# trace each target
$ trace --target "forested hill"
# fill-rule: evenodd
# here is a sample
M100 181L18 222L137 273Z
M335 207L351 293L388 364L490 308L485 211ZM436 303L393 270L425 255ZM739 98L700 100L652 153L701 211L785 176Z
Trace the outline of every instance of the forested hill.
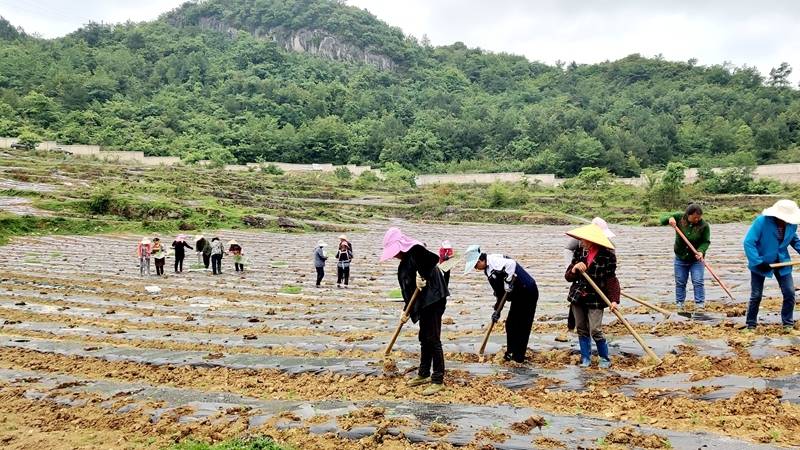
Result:
M188 160L322 162L383 164L392 160L419 171L512 169L570 175L589 165L605 167L624 176L674 160L703 164L800 161L800 93L787 85L788 67L782 67L766 79L751 67L698 66L695 61L675 62L635 55L603 64L550 66L521 57L466 48L462 43L437 48L406 35L362 10L327 0L210 0L187 4L153 22L110 26L90 24L61 39L45 40L25 34L4 20L0 22L0 135L49 138L66 143L95 143L158 155L179 155Z

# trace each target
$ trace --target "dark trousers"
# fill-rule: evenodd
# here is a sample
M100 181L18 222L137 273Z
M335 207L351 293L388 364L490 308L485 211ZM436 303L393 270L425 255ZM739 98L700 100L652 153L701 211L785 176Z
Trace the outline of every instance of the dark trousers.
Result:
M175 272L182 272L183 268L183 260L184 262L185 255L180 255L176 254L175 256L174 267Z
M420 355L420 362L418 375L422 377L426 377L430 376L433 384L442 384L444 379L445 364L441 340L441 336L442 316L445 310L445 302L441 301L422 309L420 313L419 326L419 339L421 348ZM431 368L434 370L431 374Z
M240 263L234 263L235 267L235 271L238 272L243 272L244 270L244 265Z
M538 290L534 285L533 289L527 290L523 292L514 292L515 296L511 302L506 322L507 346L506 354L508 358L520 363L524 362L539 296Z
M203 263L206 270L207 268L208 270L209 266L211 255L207 255L204 253L203 253L202 257L203 259Z
M221 271L221 267L222 255L211 255L212 270L214 275L223 273Z
M449 271L445 271L444 274L445 285L449 288L449 284L451 272Z
M316 267L317 278L316 279L316 286L319 286L325 274L324 271L324 267Z
M159 259L155 257L155 266L157 274L158 275L163 275L164 272L165 260L164 258Z
M349 267L345 268L339 267L337 265L337 284L342 284L342 282L346 285L350 284L349 283L349 279L350 269Z
M776 273L775 276L779 285L782 294L783 300L781 311L781 318L783 326L790 326L794 325L793 317L795 301L795 292L791 273L781 276ZM765 277L751 271L751 294L746 316L746 324L748 328L755 328L757 324L757 319L761 300L762 300Z

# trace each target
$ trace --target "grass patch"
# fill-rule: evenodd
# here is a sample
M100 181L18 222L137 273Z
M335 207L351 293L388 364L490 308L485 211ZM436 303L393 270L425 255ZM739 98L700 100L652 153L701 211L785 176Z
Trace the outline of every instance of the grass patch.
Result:
M299 294L302 290L302 288L298 286L290 285L284 285L279 291L280 293L289 294Z
M213 444L188 439L167 448L169 450L293 450L292 447L281 445L268 437L254 436L256 437L240 438L232 439Z
M387 296L391 299L397 299L402 298L402 293L400 289L395 289L388 291Z

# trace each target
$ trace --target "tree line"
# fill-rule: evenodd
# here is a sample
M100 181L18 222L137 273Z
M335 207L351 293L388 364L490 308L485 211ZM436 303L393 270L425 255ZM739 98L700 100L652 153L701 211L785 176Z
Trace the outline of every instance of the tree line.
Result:
M94 143L158 156L177 155L188 161L210 159L220 162L319 162L383 165L392 161L417 172L516 170L565 176L578 174L583 167L602 167L619 176L632 176L677 160L688 166L729 165L800 161L800 93L787 82L792 68L782 63L765 78L754 67L725 64L708 66L636 55L598 64L543 64L518 56L469 48L461 43L438 47L406 35L362 10L327 0L211 0L187 4L149 23L105 25L91 23L63 38L47 40L28 35L2 19L0 32L0 135L56 140L66 143ZM285 51L279 44L253 35L281 27L285 29L320 29L395 61L396 70L380 70L367 64L347 63ZM234 36L203 28L200 19L211 17L242 31Z

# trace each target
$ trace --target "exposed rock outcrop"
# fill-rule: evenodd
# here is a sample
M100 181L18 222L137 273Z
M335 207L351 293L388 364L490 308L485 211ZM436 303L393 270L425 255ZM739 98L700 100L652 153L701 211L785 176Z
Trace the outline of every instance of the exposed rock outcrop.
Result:
M301 53L306 53L338 61L366 63L382 70L394 70L397 64L390 58L384 55L366 50L356 45L343 41L336 36L326 31L317 29L304 29L292 30L281 27L265 29L242 30L213 17L202 17L198 23L200 27L224 33L234 38L241 30L247 32L259 39L267 39L275 42L286 50Z

